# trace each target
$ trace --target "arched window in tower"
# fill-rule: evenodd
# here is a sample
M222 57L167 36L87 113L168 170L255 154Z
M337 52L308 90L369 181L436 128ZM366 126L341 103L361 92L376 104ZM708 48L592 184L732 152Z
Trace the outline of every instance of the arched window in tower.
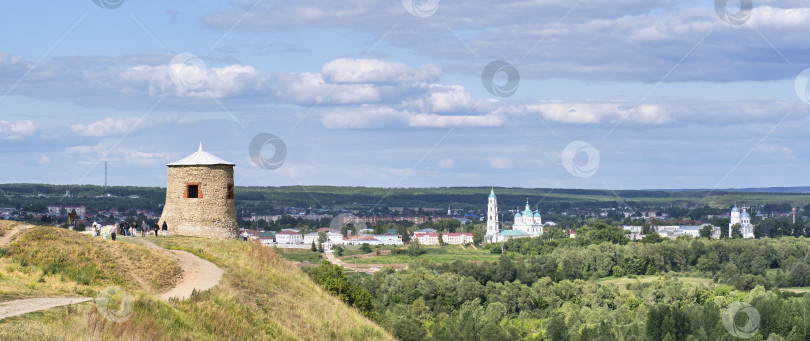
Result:
M234 185L229 183L227 186L227 199L234 199Z

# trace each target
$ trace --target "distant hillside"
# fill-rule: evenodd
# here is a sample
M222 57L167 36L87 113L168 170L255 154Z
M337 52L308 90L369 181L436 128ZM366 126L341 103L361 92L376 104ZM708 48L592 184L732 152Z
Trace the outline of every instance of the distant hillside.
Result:
M126 252L141 253L149 257L157 257L151 250L120 240L116 242L94 239L71 231L49 227L37 227L19 236L19 242L0 249L0 288L3 294L0 302L15 297L62 295L96 296L100 289L117 284L135 297L134 310L124 321L116 322L104 318L98 311L93 301L0 320L0 339L60 339L187 340L261 339L308 340L384 340L392 338L387 332L313 283L299 268L286 262L272 248L234 240L209 240L185 237L153 238L162 247L187 250L212 261L225 270L221 283L209 291L195 293L186 301L162 301L150 290L144 290L131 279L146 273L132 274L133 269L173 268L170 260L162 259L124 260L132 266L122 266L108 255L125 256ZM110 254L94 253L100 247Z
M531 188L509 188L495 187L500 206L507 208L523 206L528 198L530 205L541 205L543 209L564 210L574 207L582 208L629 207L638 208L677 205L708 205L715 208L725 208L736 202L744 202L749 205L788 203L792 205L803 206L810 203L810 187L784 187L718 190L619 190L597 189ZM235 189L237 206L249 211L264 212L270 207L301 207L366 209L388 207L400 207L446 209L448 205L456 209L482 209L491 187L380 188L376 187L315 186L290 186L270 187L242 186ZM24 207L33 210L43 210L49 204L84 205L91 209L114 208L125 211L135 208L144 208L159 212L165 197L165 188L155 187L110 187L105 191L103 187L87 185L78 186L33 184L2 184L0 188L0 207ZM69 191L73 197L64 197L65 191ZM107 193L113 197L100 196Z
M799 186L797 187L774 187L752 188L737 188L719 189L714 191L727 192L737 192L760 193L810 193L810 186ZM652 189L646 191L658 191L681 192L706 192L711 190L709 189Z

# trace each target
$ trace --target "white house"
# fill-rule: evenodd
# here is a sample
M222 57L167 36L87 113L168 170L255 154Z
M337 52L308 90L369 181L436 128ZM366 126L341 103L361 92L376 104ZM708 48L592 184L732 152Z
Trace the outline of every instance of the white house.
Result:
M379 240L380 244L385 245L402 245L403 243L402 238L400 235L396 234L380 234L378 235L372 235L375 239Z
M343 235L339 233L327 232L326 234L328 241L335 245L340 244L344 244L344 240Z
M414 239L418 240L418 242L422 245L439 245L438 234L436 233L418 233L414 235Z
M472 233L444 233L442 236L443 241L445 244L458 245L464 244L468 244L473 242L473 237Z
M308 233L303 236L303 242L306 244L312 244L313 242L318 245L319 239L319 233L317 232L310 232L312 233Z
M304 241L303 237L300 233L292 231L282 231L276 234L276 242L280 244L300 244Z

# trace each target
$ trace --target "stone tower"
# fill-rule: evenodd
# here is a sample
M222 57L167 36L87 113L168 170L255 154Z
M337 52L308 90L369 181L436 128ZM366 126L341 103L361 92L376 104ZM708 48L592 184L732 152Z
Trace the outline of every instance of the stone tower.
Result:
M178 161L168 164L167 188L165 205L159 222L160 226L166 221L168 228L168 233L172 235L183 235L213 238L236 238L238 234L234 196L234 164L223 160L205 151L201 142L198 151Z

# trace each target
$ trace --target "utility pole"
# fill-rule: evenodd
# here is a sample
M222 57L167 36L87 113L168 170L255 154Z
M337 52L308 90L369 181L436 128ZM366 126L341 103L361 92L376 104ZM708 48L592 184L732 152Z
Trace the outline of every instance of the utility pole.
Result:
M107 163L105 160L105 172L104 187L104 191L106 194L107 188Z

